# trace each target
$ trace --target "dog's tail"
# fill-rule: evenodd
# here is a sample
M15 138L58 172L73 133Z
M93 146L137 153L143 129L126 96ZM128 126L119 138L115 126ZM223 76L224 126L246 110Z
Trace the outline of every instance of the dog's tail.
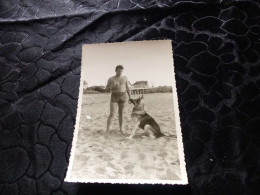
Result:
M162 133L158 134L157 133L156 138L166 137L166 135Z
M176 137L176 135L167 135L162 133L158 135L157 138L164 137Z
M176 137L176 135L165 135L168 137Z

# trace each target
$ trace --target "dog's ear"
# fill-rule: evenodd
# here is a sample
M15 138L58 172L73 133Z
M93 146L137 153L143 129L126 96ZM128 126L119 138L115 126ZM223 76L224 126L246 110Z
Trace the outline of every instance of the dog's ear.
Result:
M142 93L141 99L143 99L143 95Z
M133 99L129 99L128 103L129 101L129 104L133 103L135 106L135 100Z

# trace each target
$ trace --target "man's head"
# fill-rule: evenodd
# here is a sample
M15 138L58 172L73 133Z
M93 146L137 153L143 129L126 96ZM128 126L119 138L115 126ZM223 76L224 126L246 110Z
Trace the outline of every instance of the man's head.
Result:
M121 76L124 68L122 65L117 65L115 71L117 76Z

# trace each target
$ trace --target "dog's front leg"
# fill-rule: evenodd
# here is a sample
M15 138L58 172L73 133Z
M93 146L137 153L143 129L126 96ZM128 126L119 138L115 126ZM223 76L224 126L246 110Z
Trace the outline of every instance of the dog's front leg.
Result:
M128 139L132 139L133 135L134 136L137 129L140 123L139 120L135 125L135 126L130 136L126 138Z

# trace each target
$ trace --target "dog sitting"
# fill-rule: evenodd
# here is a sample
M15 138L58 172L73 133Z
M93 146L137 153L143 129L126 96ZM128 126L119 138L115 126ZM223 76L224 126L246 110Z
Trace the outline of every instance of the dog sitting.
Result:
M143 94L142 96L136 99L131 99L129 100L129 104L133 103L134 105L131 115L131 118L132 120L135 124L135 126L130 136L126 138L132 139L131 138L135 135L135 133L138 128L138 127L144 130L150 137L154 138L158 138L166 135L162 133L160 128L157 122L148 114L144 111L144 107Z

